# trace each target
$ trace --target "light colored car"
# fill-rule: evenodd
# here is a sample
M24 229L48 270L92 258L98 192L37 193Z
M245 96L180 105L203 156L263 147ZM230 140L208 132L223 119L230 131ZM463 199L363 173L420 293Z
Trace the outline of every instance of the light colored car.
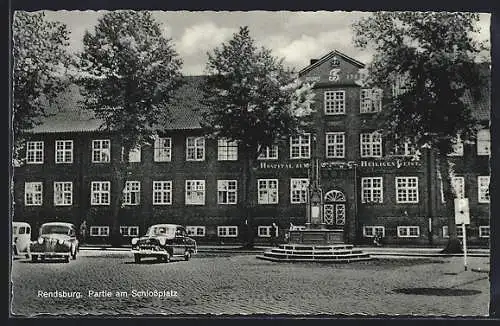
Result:
M79 243L76 236L76 229L74 225L70 223L58 222L51 222L49 223L45 223L41 226L38 239L30 243L30 253L32 261L37 261L39 257L42 261L48 258L63 258L65 262L69 262L70 258L75 259L77 258L77 254L79 250Z
M186 261L190 259L192 255L197 253L197 246L195 240L187 236L186 230L183 226L174 224L157 224L149 227L144 237L134 238L131 240L135 263L139 263L143 257L155 257L159 260L169 262L172 257L181 257Z
M13 256L18 256L24 254L29 258L29 247L31 240L31 228L29 224L24 222L12 222L12 242Z

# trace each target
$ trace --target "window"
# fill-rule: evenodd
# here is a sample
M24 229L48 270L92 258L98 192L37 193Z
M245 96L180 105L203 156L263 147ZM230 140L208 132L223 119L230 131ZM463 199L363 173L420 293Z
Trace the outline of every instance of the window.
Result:
M326 158L344 158L345 154L345 132L327 132L326 135Z
M102 237L109 236L109 227L107 226L91 226L90 229L90 236L98 236Z
M110 182L108 181L94 181L92 182L91 183L91 205L109 205L110 203Z
M290 184L290 199L292 204L305 203L307 202L308 195L309 179L305 178L292 178Z
M226 139L219 139L218 142L218 160L223 161L234 161L238 159L238 146L236 141L229 141Z
M465 198L464 179L464 177L452 177L451 180L451 186L454 191L455 197L456 198L462 199Z
M396 177L396 203L418 203L419 199L418 198L418 177Z
M155 138L154 147L154 161L157 162L162 162L171 161L171 150L172 142L171 138L161 138L157 137Z
M204 237L206 233L206 228L203 226L186 226L186 229L188 236L200 237Z
M153 181L153 205L171 205L172 203L172 181Z
M457 237L458 238L463 238L463 227L462 229L461 225L457 225L456 229ZM449 226L443 226L442 229L443 234L443 238L449 238L448 227Z
M382 157L382 140L381 136L377 131L372 133L360 133L360 145L361 157Z
M26 162L29 164L42 164L44 159L44 142L42 141L28 141L27 144L27 151Z
M414 144L413 144L408 140L403 140L396 137L395 136L393 150L391 154L395 156L412 156L418 154L419 154L419 152Z
M42 205L43 191L43 186L42 182L26 182L25 185L25 205L28 206L40 206Z
M238 227L236 226L219 226L218 225L217 230L218 237L237 237L238 235Z
M310 156L310 134L303 134L305 135L294 136L290 137L290 158L293 159L308 159Z
M258 204L278 204L278 179L258 179Z
M491 153L491 141L490 130L488 129L483 129L478 131L477 136L477 155L490 155Z
M362 203L383 203L383 177L365 177L361 179L361 189L362 197L361 199Z
M131 237L138 236L139 234L139 227L137 226L120 226L120 234L125 237Z
M186 142L186 160L189 161L203 161L205 158L205 139L202 137L187 137Z
M373 237L376 235L383 237L385 236L385 228L382 226L363 226L363 236L366 237Z
M140 182L138 181L127 181L125 185L125 187L123 191L123 205L139 205L140 201Z
M205 180L186 180L186 184L185 201L186 205L205 205Z
M482 238L489 238L490 236L490 226L479 226L479 237Z
M260 160L277 160L278 158L278 146L276 145L272 145L274 146L267 147L263 149L258 158Z
M478 176L478 202L481 203L490 203L489 186L490 180L490 176Z
M362 89L360 95L360 113L372 113L381 111L382 105L382 89Z
M141 149L142 148L138 147L130 150L128 154L128 162L134 163L135 162L140 162L141 160ZM124 160L124 149L122 146L122 160Z
M58 163L72 163L73 161L73 141L71 140L56 140L55 145L56 149L55 158L55 162Z
M332 115L345 114L345 91L325 91L324 96L324 109L326 115Z
M72 191L73 186L72 182L54 182L54 205L57 206L68 206L72 205Z
M92 143L92 162L95 163L106 163L110 162L110 140L93 140Z
M271 237L272 227L273 226L258 226L258 237ZM279 233L278 231L278 228L276 228L275 235L277 238Z
M398 237L404 237L402 238L411 237L419 237L420 233L419 226L398 226L397 229L397 233Z
M219 180L217 181L218 191L218 204L236 204L237 202L237 181L235 180Z
M463 142L460 137L460 136L456 135L458 136L453 139L452 140L452 149L448 156L463 156L464 146L463 147Z

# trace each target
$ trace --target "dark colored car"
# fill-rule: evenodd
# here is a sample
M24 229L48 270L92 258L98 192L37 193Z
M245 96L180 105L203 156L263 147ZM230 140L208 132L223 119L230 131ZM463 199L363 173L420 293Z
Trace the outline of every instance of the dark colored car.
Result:
M77 254L79 250L79 243L77 239L75 226L71 223L55 222L45 223L41 226L38 239L30 243L30 253L32 261L37 261L39 257L42 261L48 258L63 258L65 262L69 262L70 258L75 259L77 258Z
M197 248L196 241L188 236L185 228L181 225L169 224L157 224L149 227L144 237L132 238L132 250L135 262L139 263L143 257L155 257L159 260L169 262L172 257L182 257L186 261L190 259L192 255L197 253Z

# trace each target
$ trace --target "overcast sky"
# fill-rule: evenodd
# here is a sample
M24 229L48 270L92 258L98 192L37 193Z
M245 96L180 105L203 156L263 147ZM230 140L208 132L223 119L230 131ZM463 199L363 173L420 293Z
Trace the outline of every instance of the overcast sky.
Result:
M318 58L335 49L364 63L368 63L371 58L371 52L354 47L351 25L354 21L371 14L367 12L328 12L324 11L306 12L274 11L276 12L256 11L245 12L175 11L167 12L153 11L153 15L162 25L165 35L173 40L176 49L184 61L183 73L187 75L199 75L203 73L207 57L207 53L222 42L230 39L240 26L249 26L251 35L257 43L271 49L276 57L285 58L285 63L297 69L307 66L311 58ZM86 30L93 31L99 17L103 15L104 11L45 11L47 19L59 21L66 24L71 32L71 46L74 51L81 51L83 35ZM481 14L479 25L481 32L477 37L481 40L490 41L490 14Z

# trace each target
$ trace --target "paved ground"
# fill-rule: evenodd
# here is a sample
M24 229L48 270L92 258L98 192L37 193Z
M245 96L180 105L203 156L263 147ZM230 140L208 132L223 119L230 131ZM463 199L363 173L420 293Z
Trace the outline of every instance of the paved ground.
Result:
M488 274L470 270L489 270L489 260L484 257L471 257L469 261L469 271L463 271L463 260L459 257L375 259L371 261L337 265L275 263L257 260L254 255L202 253L187 262L158 263L152 260L135 265L129 252L82 251L77 260L69 263L34 263L24 260L14 260L12 267L13 296L12 313L22 315L45 314L194 314L336 314L391 315L484 316L488 314L489 296L489 285ZM79 297L67 298L42 297L42 292L56 291L79 292ZM104 291L110 291L110 297L94 297ZM153 291L146 297L137 291ZM94 291L94 295L89 295L89 291ZM116 291L122 291L118 297Z

